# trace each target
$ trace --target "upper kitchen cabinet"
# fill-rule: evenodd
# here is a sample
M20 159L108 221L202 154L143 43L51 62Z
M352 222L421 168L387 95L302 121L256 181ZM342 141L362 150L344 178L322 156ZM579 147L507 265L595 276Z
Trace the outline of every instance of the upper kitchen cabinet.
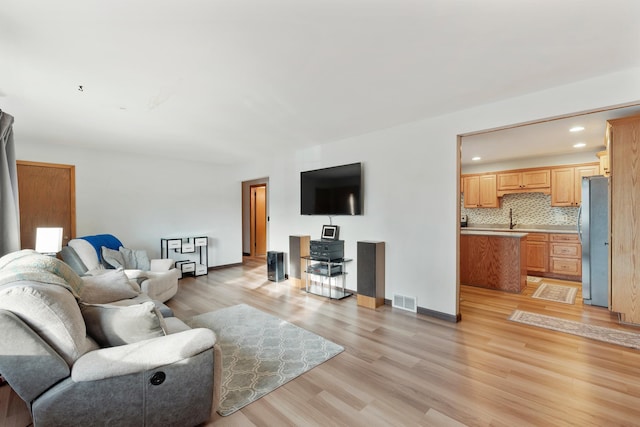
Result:
M579 206L581 202L581 194L582 178L588 176L598 175L600 168L599 163L591 163L582 165L566 167L556 168L551 169L551 206L560 207L571 207Z
M608 151L601 151L596 154L599 159L600 163L599 170L599 174L605 176L609 177L609 156Z
M609 177L610 168L609 163L609 150L610 132L611 126L608 122L605 134L604 142L605 146L605 150L601 151L596 154L599 159L600 165L600 173L598 174Z
M467 208L497 208L499 205L496 189L496 174L483 174L481 175L468 175L463 177L464 207Z
M611 310L619 313L621 322L640 324L640 256L640 235L640 182L638 178L640 174L640 115L626 118L611 120L611 136L609 149L610 157L610 228L611 234L609 247L610 259L610 292Z
M550 169L530 169L518 171L502 172L497 174L497 189L500 196L510 193L529 192L549 192L550 184Z

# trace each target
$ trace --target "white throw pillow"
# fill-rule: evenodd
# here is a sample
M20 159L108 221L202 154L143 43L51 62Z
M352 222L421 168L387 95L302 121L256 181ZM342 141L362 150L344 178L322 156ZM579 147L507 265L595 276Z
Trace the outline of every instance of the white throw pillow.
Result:
M123 306L104 304L92 304L80 303L88 334L102 347L119 346L166 335L166 327L163 317L152 302L145 303L128 306Z
M68 242L68 246L72 247L76 252L83 262L88 270L90 271L98 269L104 269L99 260L98 255L94 247L87 241L83 239L73 239Z
M127 269L137 269L145 271L150 271L150 261L147 254L145 250L135 250L123 247L120 247L119 250L124 262L124 267Z
M108 303L124 299L134 298L141 292L140 287L125 274L122 268L113 270L103 270L98 274L91 276L87 275L82 277L84 286L79 296L82 302L93 304L99 304Z
M125 261L120 251L115 250L102 246L101 251L103 265L108 269L116 268L126 268Z

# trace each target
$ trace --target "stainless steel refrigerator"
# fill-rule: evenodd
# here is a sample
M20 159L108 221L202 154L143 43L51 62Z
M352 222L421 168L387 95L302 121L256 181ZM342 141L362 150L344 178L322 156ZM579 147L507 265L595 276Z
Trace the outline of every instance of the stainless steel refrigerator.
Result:
M582 286L583 302L590 305L608 307L609 303L608 277L609 273L608 269L609 219L609 178L601 176L595 176L582 178L582 201L578 221L579 235L582 246Z

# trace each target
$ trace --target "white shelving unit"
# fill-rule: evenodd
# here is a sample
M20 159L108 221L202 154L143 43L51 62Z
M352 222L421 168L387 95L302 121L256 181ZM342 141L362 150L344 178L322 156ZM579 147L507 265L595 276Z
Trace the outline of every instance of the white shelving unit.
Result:
M170 258L175 260L175 266L181 273L181 278L186 275L195 276L208 275L208 237L198 236L200 237L189 237L161 238L161 258L166 259Z

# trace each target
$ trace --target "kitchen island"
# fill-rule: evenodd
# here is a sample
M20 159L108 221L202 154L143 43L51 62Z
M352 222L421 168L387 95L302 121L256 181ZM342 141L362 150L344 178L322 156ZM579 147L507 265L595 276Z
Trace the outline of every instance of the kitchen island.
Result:
M528 233L508 231L502 232L490 231L460 230L460 284L518 293L522 292L526 287L527 281L527 265L526 238Z

